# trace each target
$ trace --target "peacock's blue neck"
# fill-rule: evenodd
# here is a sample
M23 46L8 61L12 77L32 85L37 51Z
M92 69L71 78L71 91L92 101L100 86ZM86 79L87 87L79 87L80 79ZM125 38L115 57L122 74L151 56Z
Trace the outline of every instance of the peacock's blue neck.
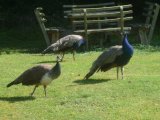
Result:
M123 39L122 45L123 47L123 51L126 56L132 56L134 51L132 46L131 45L128 41L127 35L125 35Z

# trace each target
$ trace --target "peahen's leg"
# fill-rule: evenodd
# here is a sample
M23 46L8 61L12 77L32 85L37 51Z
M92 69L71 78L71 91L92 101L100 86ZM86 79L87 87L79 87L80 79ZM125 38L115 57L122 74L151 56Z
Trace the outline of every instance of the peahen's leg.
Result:
M121 72L122 78L123 80L124 70L123 65L121 68Z
M119 67L117 67L117 81L119 77L118 73L119 75Z
M35 91L38 86L39 85L36 85L33 90L33 91L30 95L32 96L33 95Z
M62 52L61 59L60 57L61 61L63 61L64 56L65 52Z
M44 85L44 90L45 96L46 98L46 85Z
M73 50L72 52L73 56L73 60L75 61L75 51Z

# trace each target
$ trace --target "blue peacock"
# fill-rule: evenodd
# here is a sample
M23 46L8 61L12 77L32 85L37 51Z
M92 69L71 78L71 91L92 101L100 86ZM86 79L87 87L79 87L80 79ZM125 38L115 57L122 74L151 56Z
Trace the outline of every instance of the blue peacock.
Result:
M104 72L109 70L115 67L117 67L117 78L118 80L119 68L121 69L122 80L123 78L123 68L127 63L128 65L128 63L132 57L134 52L133 48L129 42L128 41L127 35L125 34L123 38L122 45L118 45L110 47L109 49L105 51L93 62L92 67L91 67L89 72L88 72L84 78L84 79L88 79L91 76L97 71L98 73L98 71L102 71Z
M58 42L52 44L43 51L42 54L45 54L52 50L53 50L54 53L59 53L63 54L61 56L61 61L63 60L65 52L69 50L72 51L74 61L75 59L75 51L81 46L85 44L85 42L84 38L80 35L68 35L64 37L63 37L57 41Z

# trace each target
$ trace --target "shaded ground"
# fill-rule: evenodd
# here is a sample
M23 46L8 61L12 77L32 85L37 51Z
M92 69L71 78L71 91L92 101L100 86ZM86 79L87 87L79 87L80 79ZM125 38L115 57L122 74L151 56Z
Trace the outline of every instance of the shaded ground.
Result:
M41 32L41 31L37 26L33 26L32 30L30 27L26 28L16 28L9 30L0 30L0 54L3 53L9 54L13 52L30 53L40 53L45 47L46 49L46 44ZM160 47L159 49L160 43L160 30L158 29L156 29L154 34L153 39L151 42L151 46L149 47L145 47L147 46L140 45L140 43L133 34L129 35L129 39L132 44L133 44L135 48L142 50L149 50L150 52L159 51L160 51ZM90 50L94 50L98 51L103 49L100 48L99 41L99 37L95 36L96 35L91 35L89 39L90 40L90 44L92 44L92 45ZM115 36L111 36L111 42L109 43L105 41L104 42L104 48L109 47L113 45L120 44L119 40ZM82 51L84 50L79 50Z

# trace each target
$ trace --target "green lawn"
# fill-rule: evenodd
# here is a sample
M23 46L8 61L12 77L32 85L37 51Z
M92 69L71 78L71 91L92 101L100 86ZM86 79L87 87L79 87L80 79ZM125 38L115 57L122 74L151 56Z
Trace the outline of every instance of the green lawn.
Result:
M141 50L136 48L135 53L129 64L125 67L124 72L124 80L116 80L116 69L113 69L107 72L103 73L99 72L94 74L89 80L84 81L83 78L88 71L92 63L97 57L101 52L94 52L80 53L76 54L76 61L73 61L71 54L67 54L64 59L65 61L61 63L62 72L61 76L50 84L47 88L47 97L44 97L43 87L39 87L36 91L33 97L29 97L29 93L33 91L33 86L28 87L26 86L19 85L8 88L6 88L6 85L17 77L21 73L28 68L33 66L37 64L55 64L55 60L56 56L50 55L42 56L39 54L13 53L7 54L3 52L0 56L0 76L1 80L0 87L0 120L60 120L158 120L160 117L160 55L159 50L153 52L149 52L149 50Z

